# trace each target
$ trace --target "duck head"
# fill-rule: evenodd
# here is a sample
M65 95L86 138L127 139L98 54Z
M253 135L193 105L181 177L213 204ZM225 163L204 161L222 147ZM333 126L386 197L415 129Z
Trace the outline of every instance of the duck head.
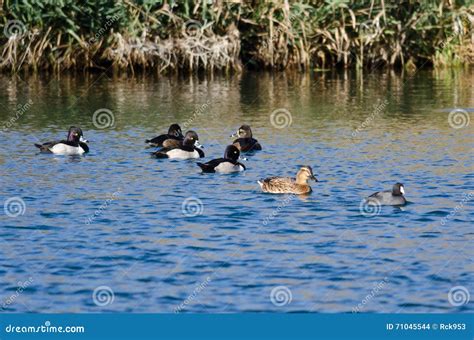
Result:
M199 138L196 132L191 130L192 131L187 131L185 137L184 135L183 145L190 146L198 147L199 148L203 148L203 147L199 142Z
M240 153L239 149L234 145L230 145L228 146L227 146L225 151L224 156L225 159L229 159L235 162L239 159Z
M252 131L249 125L242 125L238 130L237 132L232 135L231 136L231 137L248 138L252 138Z
M174 136L178 138L183 138L183 134L181 129L179 125L177 124L173 124L169 127L168 131L168 135Z
M307 184L308 179L311 179L317 182L318 182L317 178L314 176L312 168L309 166L305 166L301 167L296 176L296 182L299 184Z
M403 196L405 194L404 185L401 183L395 183L392 189L392 195L397 196Z
M83 132L81 128L73 126L69 127L68 136L67 140L71 142L88 142L87 140L83 138Z

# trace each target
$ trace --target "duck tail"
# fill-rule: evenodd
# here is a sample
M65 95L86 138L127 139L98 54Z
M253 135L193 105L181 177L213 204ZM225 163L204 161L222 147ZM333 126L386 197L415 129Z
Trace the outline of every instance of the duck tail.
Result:
M44 145L38 144L35 143L34 145L41 150L40 151L40 152L45 153L51 153L51 151L48 147Z
M154 152L156 153L152 153L152 157L160 159L166 158L170 158L169 157L166 153L158 152Z

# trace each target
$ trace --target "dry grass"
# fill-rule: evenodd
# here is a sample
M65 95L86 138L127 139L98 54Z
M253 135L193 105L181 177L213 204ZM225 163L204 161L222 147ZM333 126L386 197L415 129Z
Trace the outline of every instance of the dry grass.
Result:
M368 0L352 2L312 0L293 2L286 0L279 2L233 2L215 1L211 7L202 1L171 5L167 1L162 5L138 5L130 0L125 0L114 8L114 16L105 16L111 9L105 6L97 9L97 2L88 0L80 7L83 12L77 12L77 7L73 0L67 0L60 16L54 8L44 8L48 13L38 12L38 7L25 4L3 5L7 18L21 21L25 27L24 31L0 39L0 69L16 71L23 69L104 69L111 65L120 70L153 70L159 73L180 70L241 71L242 63L262 68L306 70L339 66L347 67L402 66L411 69L427 62L439 67L473 63L474 19L474 5L455 6L451 1L408 2L401 4L385 0ZM65 27L57 27L56 22L66 21ZM100 13L91 22L91 13ZM4 27L9 23L5 18Z

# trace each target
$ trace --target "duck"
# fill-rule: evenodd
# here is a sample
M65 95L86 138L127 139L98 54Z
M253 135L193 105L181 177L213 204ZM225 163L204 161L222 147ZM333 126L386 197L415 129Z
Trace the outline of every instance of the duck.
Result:
M228 145L225 150L224 157L222 158L214 159L208 162L204 163L197 163L204 173L213 173L217 172L222 173L229 173L238 172L246 170L245 165L239 162L240 152L238 148L234 145Z
M204 152L201 150L202 146L199 142L199 138L196 132L191 130L191 131L186 132L184 139L179 145L168 147L164 147L157 151L152 153L152 157L161 158L186 159L199 158L205 157Z
M296 178L284 177L271 177L257 181L263 192L277 194L294 194L298 195L311 193L312 189L308 183L308 180L311 179L318 183L318 179L314 176L313 171L311 167L306 165L301 167L297 173Z
M170 142L174 141L178 143L182 141L184 138L181 128L178 124L172 124L169 128L167 134L163 134L158 136L151 139L147 139L145 142L149 144L150 146L159 147L170 147L170 145L165 145L165 142Z
M81 128L73 126L70 126L68 133L67 140L55 141L48 142L41 144L35 144L36 147L39 148L41 153L50 153L64 155L78 155L83 154L89 152L89 148L87 144L87 140L83 138L83 132Z
M231 137L239 137L232 143L237 147L238 147L241 152L245 152L262 150L262 146L260 144L257 140L253 138L252 131L249 125L243 124L238 130L235 134L231 135Z
M379 192L375 192L366 199L369 202L373 202L380 205L401 206L406 204L407 202L406 198L404 197L405 193L404 185L401 183L397 183L393 185L392 190L383 191Z

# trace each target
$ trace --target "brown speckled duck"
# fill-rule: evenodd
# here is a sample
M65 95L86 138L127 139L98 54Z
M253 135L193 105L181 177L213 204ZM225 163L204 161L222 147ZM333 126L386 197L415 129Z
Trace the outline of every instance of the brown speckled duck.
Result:
M311 166L302 166L295 177L297 178L283 177L271 177L258 181L259 184L263 192L279 194L297 194L297 195L310 193L312 190L308 183L308 179L312 179L318 181L314 175Z

